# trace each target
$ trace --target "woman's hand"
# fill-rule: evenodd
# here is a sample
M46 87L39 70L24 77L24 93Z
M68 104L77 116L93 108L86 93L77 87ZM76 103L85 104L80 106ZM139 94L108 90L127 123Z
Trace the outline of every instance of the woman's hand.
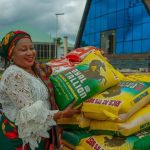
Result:
M77 110L73 108L73 107L77 101L75 100L67 107L66 108L62 113L62 117L67 118L72 117L74 114L79 113L80 113L80 110Z
M59 111L55 114L54 115L54 120L57 121L59 119L63 118L67 118L71 117L75 114L82 112L79 110L74 109L73 107L77 101L75 99L71 104L66 107L63 111Z

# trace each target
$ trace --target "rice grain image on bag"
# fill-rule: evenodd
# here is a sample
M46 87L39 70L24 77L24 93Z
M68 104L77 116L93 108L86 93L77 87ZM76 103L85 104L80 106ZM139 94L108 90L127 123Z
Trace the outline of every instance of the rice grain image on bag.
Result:
M110 87L115 85L120 81L123 76L115 69L108 63L102 55L97 55L93 52L91 52L82 62L75 66L71 68L50 77L50 79L54 86L55 96L56 102L60 110L62 110L67 106L75 99L77 100L76 106L77 106L85 100L95 95L96 94L101 92Z

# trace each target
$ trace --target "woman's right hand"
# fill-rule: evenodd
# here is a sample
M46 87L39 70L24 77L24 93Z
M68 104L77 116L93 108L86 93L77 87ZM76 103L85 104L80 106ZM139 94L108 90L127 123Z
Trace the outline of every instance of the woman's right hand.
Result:
M73 116L73 115L81 112L82 111L73 108L74 104L75 106L76 100L74 100L71 104L66 107L63 111L59 111L55 114L54 115L54 120L57 121L58 119L65 118L69 118Z
M75 114L82 112L81 111L73 108L73 107L77 101L75 99L69 106L65 108L65 109L62 113L62 117L67 118L71 117Z

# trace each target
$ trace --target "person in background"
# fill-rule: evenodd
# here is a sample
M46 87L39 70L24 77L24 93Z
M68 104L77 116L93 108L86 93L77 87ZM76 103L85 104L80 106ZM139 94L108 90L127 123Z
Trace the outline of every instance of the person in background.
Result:
M55 131L53 127L56 126L57 120L63 117L72 117L75 113L79 113L79 110L72 109L76 101L71 104L63 111L59 111L55 102L54 96L53 87L49 79L50 74L51 75L52 71L50 67L43 64L38 63L35 61L36 57L36 52L33 46L32 40L30 35L23 31L12 31L5 35L0 45L0 56L4 58L8 61L14 62L4 71L0 83L0 101L1 105L0 118L0 149L3 150L49 150L49 142L51 138L52 143L56 143L56 135Z

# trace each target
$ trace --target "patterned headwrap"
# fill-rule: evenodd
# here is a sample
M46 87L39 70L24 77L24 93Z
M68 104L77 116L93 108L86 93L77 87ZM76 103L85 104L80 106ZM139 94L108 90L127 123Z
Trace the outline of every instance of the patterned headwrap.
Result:
M18 30L16 31L11 31L5 35L5 36L2 40L0 44L0 56L1 56L9 61L11 57L12 52L18 41L23 38L27 38L31 39L30 35L27 33L23 31Z

